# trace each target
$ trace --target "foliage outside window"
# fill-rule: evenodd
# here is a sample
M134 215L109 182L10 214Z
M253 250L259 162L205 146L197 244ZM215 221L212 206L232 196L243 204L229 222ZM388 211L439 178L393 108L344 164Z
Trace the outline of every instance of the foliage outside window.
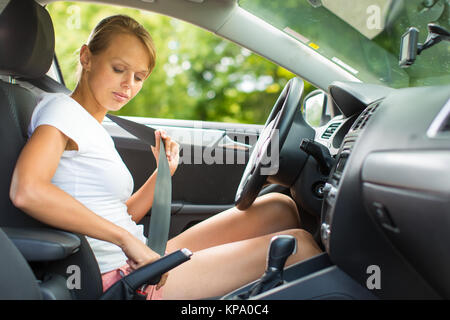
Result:
M115 14L127 14L143 24L153 37L157 50L157 60L155 69L139 94L121 110L115 114L145 117L259 124L264 123L274 103L287 81L296 75L235 44L220 38L202 29L179 20L161 15L128 8L71 2L57 2L49 4L47 8L54 22L56 38L56 52L62 71L66 85L70 90L74 89L76 82L76 72L80 47L86 42L91 30L104 17ZM314 89L312 85L305 82L305 94Z

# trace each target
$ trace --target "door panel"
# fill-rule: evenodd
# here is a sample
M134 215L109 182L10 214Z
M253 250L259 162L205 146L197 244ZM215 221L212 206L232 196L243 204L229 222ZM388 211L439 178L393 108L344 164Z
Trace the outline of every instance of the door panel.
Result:
M169 237L176 235L192 225L213 215L234 206L234 199L236 190L250 155L251 149L263 127L259 125L232 124L208 122L173 120L132 117L125 117L131 120L148 125L156 129L162 129L180 144L180 163L172 179L172 221ZM156 162L149 146L136 138L105 117L103 125L113 138L117 149L123 160L129 169L134 179L134 191L138 190L156 168ZM149 215L141 221L146 227Z

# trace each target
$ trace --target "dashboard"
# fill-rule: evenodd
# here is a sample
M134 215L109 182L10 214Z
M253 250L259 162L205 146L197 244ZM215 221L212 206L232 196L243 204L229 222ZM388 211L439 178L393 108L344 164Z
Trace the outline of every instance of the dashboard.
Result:
M318 140L329 147L336 160L324 188L324 200L322 206L320 236L323 245L333 263L365 287L370 268L375 266L380 270L381 284L373 293L383 299L434 298L450 298L450 255L449 250L450 236L448 232L450 228L450 86L392 89L374 85L338 82L330 86L330 95L336 107L342 111L342 116L333 119Z

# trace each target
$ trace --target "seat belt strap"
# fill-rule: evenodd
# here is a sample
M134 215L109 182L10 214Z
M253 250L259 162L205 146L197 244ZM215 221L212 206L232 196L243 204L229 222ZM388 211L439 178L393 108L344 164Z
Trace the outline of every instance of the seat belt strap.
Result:
M156 182L154 193L154 198L151 211L151 222L149 228L149 236L147 240L147 245L153 250L161 256L164 256L168 239L168 235L170 226L171 209L172 189L170 170L165 150L164 143L160 136L160 148Z
M171 177L170 170L165 150L164 142L160 136L160 147L156 181L149 225L149 232L147 240L147 244L150 248L161 256L164 256L168 239L170 222L172 191ZM152 138L154 142L154 135L155 129L111 114L105 115L126 131L135 136L140 140L151 145Z

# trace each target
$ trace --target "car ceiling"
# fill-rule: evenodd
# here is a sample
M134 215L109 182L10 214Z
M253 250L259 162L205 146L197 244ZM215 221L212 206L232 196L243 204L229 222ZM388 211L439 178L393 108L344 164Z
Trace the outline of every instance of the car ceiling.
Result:
M132 7L158 13L185 21L207 30L246 48L259 55L285 68L321 89L328 90L328 86L334 81L360 81L354 76L292 37L239 7L236 0L172 0L168 1L152 0L97 0L96 3ZM38 0L38 2L43 5L57 1ZM94 2L83 0L77 2Z

